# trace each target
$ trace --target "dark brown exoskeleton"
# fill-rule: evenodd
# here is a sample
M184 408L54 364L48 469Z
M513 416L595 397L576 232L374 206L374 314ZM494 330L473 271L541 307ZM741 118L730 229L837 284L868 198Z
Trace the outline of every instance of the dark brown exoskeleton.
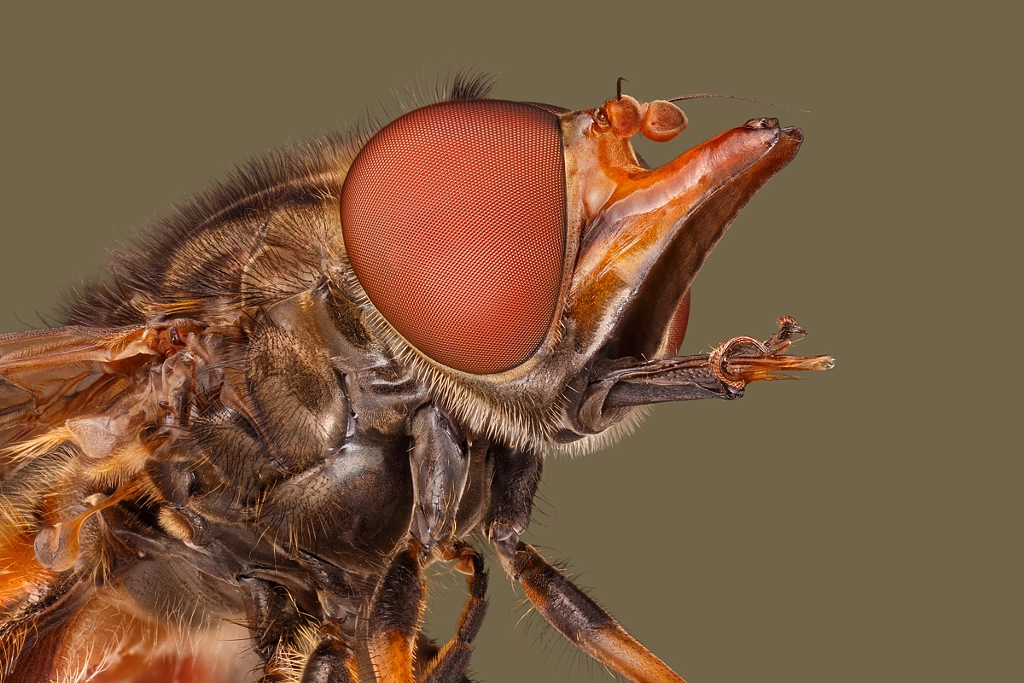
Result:
M442 101L410 111L374 134L319 141L252 164L226 183L200 196L111 262L109 282L89 285L69 307L65 327L0 336L0 473L0 679L21 683L56 680L220 682L245 678L255 664L263 681L460 682L484 614L487 573L473 544L492 543L502 566L546 620L584 652L635 682L682 680L521 538L526 529L546 453L600 447L639 419L636 407L664 401L739 397L749 381L777 378L777 371L824 369L832 359L784 355L799 326L787 317L770 339L732 338L704 356L676 356L687 321L690 285L709 252L748 199L799 151L801 132L763 117L721 134L657 169L648 169L632 150L631 135L666 141L684 129L687 119L675 105L620 96L591 111L486 99L486 86L460 79ZM419 633L425 566L446 562L467 576L469 596L454 635L440 646Z

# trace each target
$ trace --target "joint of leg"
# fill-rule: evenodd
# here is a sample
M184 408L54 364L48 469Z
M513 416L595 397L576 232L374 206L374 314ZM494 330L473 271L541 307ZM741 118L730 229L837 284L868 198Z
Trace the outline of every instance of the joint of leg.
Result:
M483 558L471 546L460 544L456 551L454 570L468 576L477 576L483 573L484 569Z
M488 536L490 541L494 543L496 546L503 545L514 547L519 543L521 532L509 523L495 521L490 527Z
M541 560L533 547L520 541L514 546L507 543L496 543L500 562L508 575L515 580L521 580L524 574L540 566L547 565Z

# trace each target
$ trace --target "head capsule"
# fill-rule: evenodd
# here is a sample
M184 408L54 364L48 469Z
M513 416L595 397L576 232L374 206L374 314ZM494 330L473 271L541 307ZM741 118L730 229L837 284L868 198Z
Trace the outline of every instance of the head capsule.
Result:
M395 336L396 350L412 349L424 368L487 397L495 412L529 411L499 404L504 400L536 405L558 400L568 382L596 358L659 357L675 354L686 326L690 285L705 258L748 198L797 152L800 131L781 131L774 119L756 119L705 142L658 168L649 168L636 156L629 139L638 132L654 140L669 140L686 127L686 116L669 101L640 102L624 94L595 109L569 111L548 105L480 99L452 100L419 108L396 119L373 136L354 159L342 190L341 213L344 242L354 272L370 302Z

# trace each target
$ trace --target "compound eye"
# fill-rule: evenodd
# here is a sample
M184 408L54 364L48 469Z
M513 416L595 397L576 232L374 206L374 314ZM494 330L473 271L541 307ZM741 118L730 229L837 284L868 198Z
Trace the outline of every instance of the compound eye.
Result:
M528 359L545 339L554 319L563 278L566 231L565 175L561 132L557 115L537 105L489 100L443 102L415 110L388 124L365 145L351 166L342 193L341 215L346 249L356 275L373 305L406 340L432 360L462 372L485 374L506 371Z

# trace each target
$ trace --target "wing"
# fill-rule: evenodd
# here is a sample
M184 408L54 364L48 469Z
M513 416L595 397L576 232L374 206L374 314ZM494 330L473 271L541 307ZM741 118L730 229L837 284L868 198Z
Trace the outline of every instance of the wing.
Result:
M155 446L144 438L172 407L165 407L177 392L188 391L187 373L173 371L189 365L186 350L194 341L195 323L173 320L165 324L104 329L77 326L0 335L0 663L0 680L47 680L51 662L68 654L64 644L77 633L94 630L103 610L89 607L114 554L104 544L96 525L84 525L94 513L138 492L133 489L136 476ZM109 496L87 494L97 490L113 491Z
M132 379L140 368L173 349L175 339L180 337L175 327L157 327L137 326L109 329L94 329L81 326L70 326L47 330L4 334L0 335L0 448L10 449L65 423L69 418L95 413L111 403L132 386Z

